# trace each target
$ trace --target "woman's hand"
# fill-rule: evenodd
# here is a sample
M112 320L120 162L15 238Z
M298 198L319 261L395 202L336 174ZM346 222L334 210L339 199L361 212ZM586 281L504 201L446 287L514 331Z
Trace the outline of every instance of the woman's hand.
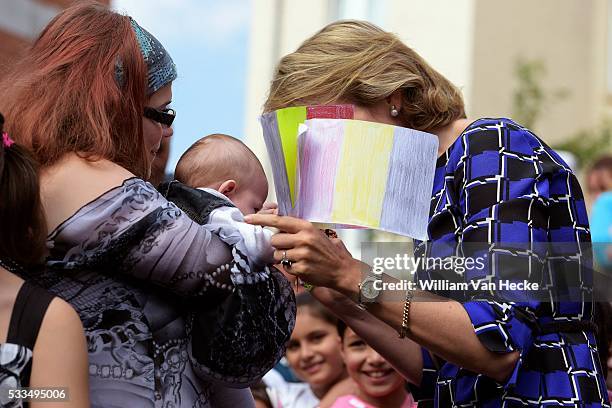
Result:
M361 276L362 263L351 256L340 239L330 239L310 222L291 217L274 215L253 214L244 217L246 222L252 224L277 228L280 232L272 237L271 245L275 248L274 257L275 261L279 262L285 258L291 261L291 266L284 266L285 271L313 285L327 287L337 290L346 295L353 297L357 291Z
M262 208L256 213L259 214L272 214L277 215L278 213L278 207L277 203L273 202L265 202Z

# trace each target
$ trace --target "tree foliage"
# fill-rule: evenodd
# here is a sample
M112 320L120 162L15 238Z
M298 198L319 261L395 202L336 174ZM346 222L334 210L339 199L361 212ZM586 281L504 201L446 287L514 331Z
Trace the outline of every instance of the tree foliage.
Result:
M545 89L542 83L546 75L546 67L544 62L538 59L530 60L521 58L516 61L515 70L516 87L513 93L513 119L530 129L535 129L537 122L545 113L547 108L561 101L569 96L569 92L566 88ZM605 119L600 125L593 128L580 131L568 137L565 141L556 144L554 148L572 153L575 157L579 167L583 168L604 154L611 152L612 144L612 123L611 119Z

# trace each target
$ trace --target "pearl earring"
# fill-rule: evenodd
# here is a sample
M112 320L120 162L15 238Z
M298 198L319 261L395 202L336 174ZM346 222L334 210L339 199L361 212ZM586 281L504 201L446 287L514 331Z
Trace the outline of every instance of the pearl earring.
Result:
M393 105L391 106L390 115L393 117L397 117L399 115L399 111L397 110L395 105Z

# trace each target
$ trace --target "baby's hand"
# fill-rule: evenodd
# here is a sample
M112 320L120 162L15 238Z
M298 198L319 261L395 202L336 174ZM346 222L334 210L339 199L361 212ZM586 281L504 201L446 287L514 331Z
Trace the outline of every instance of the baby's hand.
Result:
M278 207L277 203L271 202L267 202L265 203L264 203L262 208L261 210L256 213L258 214L271 214L278 215Z

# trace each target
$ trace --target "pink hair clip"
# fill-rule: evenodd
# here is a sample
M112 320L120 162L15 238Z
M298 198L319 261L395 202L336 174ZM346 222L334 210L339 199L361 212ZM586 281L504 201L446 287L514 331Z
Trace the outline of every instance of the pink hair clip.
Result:
M2 139L3 147L6 148L10 148L15 142L9 137L8 133L2 133Z

